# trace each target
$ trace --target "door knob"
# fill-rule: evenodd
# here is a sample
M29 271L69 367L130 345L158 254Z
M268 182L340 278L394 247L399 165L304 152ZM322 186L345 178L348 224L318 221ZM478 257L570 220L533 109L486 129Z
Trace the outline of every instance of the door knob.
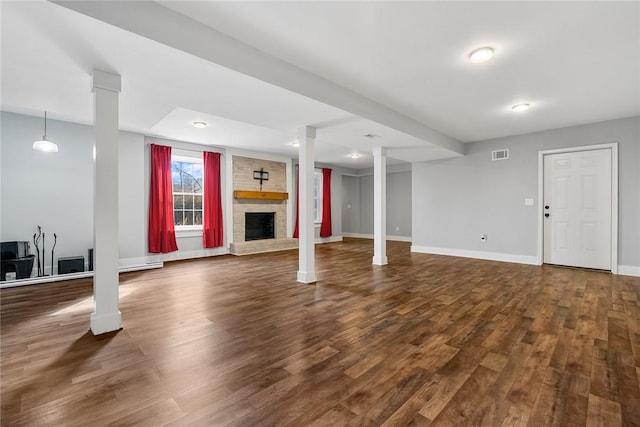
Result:
M549 217L551 215L549 213L545 213L544 215L545 217Z
M545 209L549 209L549 206L547 205L545 205Z

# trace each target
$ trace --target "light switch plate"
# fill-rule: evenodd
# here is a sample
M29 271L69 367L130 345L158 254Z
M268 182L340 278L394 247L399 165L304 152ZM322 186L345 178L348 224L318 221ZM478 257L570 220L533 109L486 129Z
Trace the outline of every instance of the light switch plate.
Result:
M532 198L526 198L525 201L525 205L528 206L533 206L534 204L534 199Z

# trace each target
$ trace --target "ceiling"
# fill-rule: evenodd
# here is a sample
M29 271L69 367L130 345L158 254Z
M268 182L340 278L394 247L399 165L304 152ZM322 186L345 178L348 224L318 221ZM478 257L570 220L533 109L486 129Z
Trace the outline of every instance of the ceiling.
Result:
M296 157L296 149L289 144L296 136L296 129L304 125L317 126L316 160L354 169L372 167L371 147L389 147L389 164L457 156L463 152L458 141L467 142L631 116L640 114L640 3L634 2L164 2L29 2L2 2L1 98L2 110L39 115L46 109L51 118L91 124L92 120L91 70L95 68L122 74L123 88L120 98L121 129L174 139L269 152ZM489 44L495 49L495 58L485 64L470 64L466 57L472 49ZM530 102L533 108L524 113L515 113L509 108L517 102ZM193 120L203 120L211 124L203 130L191 127ZM353 151L364 155L359 160L346 157Z

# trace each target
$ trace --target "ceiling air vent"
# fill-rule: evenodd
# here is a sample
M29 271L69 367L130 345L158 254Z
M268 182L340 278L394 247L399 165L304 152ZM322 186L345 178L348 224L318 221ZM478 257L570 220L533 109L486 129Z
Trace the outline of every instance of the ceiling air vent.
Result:
M504 149L500 150L496 150L492 151L492 159L493 161L500 160L504 160L509 159L509 150L507 149Z

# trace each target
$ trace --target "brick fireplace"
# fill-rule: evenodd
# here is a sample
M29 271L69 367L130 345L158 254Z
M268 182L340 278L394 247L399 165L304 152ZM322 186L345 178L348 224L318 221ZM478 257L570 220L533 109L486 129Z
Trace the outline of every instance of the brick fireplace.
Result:
M233 198L233 237L230 247L231 253L237 255L260 252L297 248L298 240L287 238L287 204L291 201L287 199L282 200L250 198ZM237 156L233 156L232 160L233 170L233 191L252 192L287 193L286 163L281 162ZM246 229L247 213L251 214L264 213L274 213L273 229L274 239L246 240ZM268 180L263 181L261 190L259 180L254 179L254 171L260 171L261 169L269 174Z

